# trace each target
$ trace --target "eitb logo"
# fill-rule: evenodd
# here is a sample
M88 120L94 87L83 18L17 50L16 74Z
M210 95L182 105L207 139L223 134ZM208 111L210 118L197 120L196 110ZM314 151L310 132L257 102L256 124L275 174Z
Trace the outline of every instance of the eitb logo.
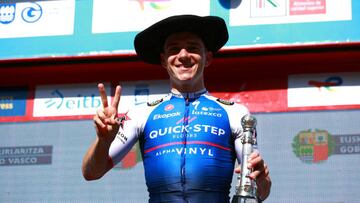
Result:
M301 160L306 163L316 163L323 162L327 160L329 156L334 155L356 154L360 154L360 134L346 135L331 135L328 131L324 130L312 130L310 129L299 132L293 139L292 147L295 155Z

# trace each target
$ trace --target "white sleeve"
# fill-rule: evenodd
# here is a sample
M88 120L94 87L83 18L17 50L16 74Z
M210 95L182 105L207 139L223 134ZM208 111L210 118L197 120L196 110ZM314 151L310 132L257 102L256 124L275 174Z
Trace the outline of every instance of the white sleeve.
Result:
M243 131L242 125L241 124L241 120L243 116L250 113L248 109L248 108L243 105L239 104L234 104L232 111L228 112L230 113L229 117L231 129L232 129L233 139L235 143L234 144L235 149L237 158L239 165L241 162L242 152L242 148L243 146L240 139L242 135Z
M124 114L126 119L123 123L123 126L121 126L115 138L110 147L109 152L109 156L113 164L114 165L118 164L138 141L139 137L142 133L144 124L145 124L147 118L143 117L146 115L142 112L147 110L143 108L131 109L128 113Z

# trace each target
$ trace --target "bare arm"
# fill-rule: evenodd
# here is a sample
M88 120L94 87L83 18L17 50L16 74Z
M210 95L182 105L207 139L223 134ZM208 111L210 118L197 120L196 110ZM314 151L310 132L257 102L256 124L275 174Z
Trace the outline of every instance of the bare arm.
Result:
M83 159L82 167L82 171L83 175L86 180L95 180L100 178L108 171L112 168L112 164L108 157L108 152L111 144L112 143L105 140L100 139L97 137L88 150Z
M82 171L83 175L86 180L93 180L101 178L103 175L113 167L108 155L110 146L116 135L118 131L120 126L120 122L117 118L117 111L120 99L121 91L121 87L119 86L116 87L114 99L111 105L108 105L107 98L105 90L104 85L100 83L98 87L102 102L103 108L98 110L94 117L94 121L97 137L93 143L88 150L83 159L82 166Z

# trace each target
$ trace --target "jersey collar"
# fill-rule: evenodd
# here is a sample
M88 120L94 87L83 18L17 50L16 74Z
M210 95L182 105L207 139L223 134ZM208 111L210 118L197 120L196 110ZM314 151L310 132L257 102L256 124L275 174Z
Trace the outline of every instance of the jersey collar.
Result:
M172 95L176 96L177 97L182 97L188 99L195 99L199 97L204 94L208 93L208 92L205 87L204 89L198 90L200 91L192 92L179 92L178 90L174 89L171 90Z

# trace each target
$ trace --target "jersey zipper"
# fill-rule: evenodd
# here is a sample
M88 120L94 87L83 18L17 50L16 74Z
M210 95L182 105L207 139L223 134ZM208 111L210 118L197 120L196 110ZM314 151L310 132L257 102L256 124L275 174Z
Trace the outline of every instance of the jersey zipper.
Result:
M187 202L186 195L186 156L187 140L187 134L188 134L187 130L185 130L182 133L183 149L181 155L181 178L182 193L183 195L184 201ZM189 111L189 104L190 104L189 100L189 96L186 96L185 101L185 109L184 113L183 126L187 129L186 126L188 125Z

